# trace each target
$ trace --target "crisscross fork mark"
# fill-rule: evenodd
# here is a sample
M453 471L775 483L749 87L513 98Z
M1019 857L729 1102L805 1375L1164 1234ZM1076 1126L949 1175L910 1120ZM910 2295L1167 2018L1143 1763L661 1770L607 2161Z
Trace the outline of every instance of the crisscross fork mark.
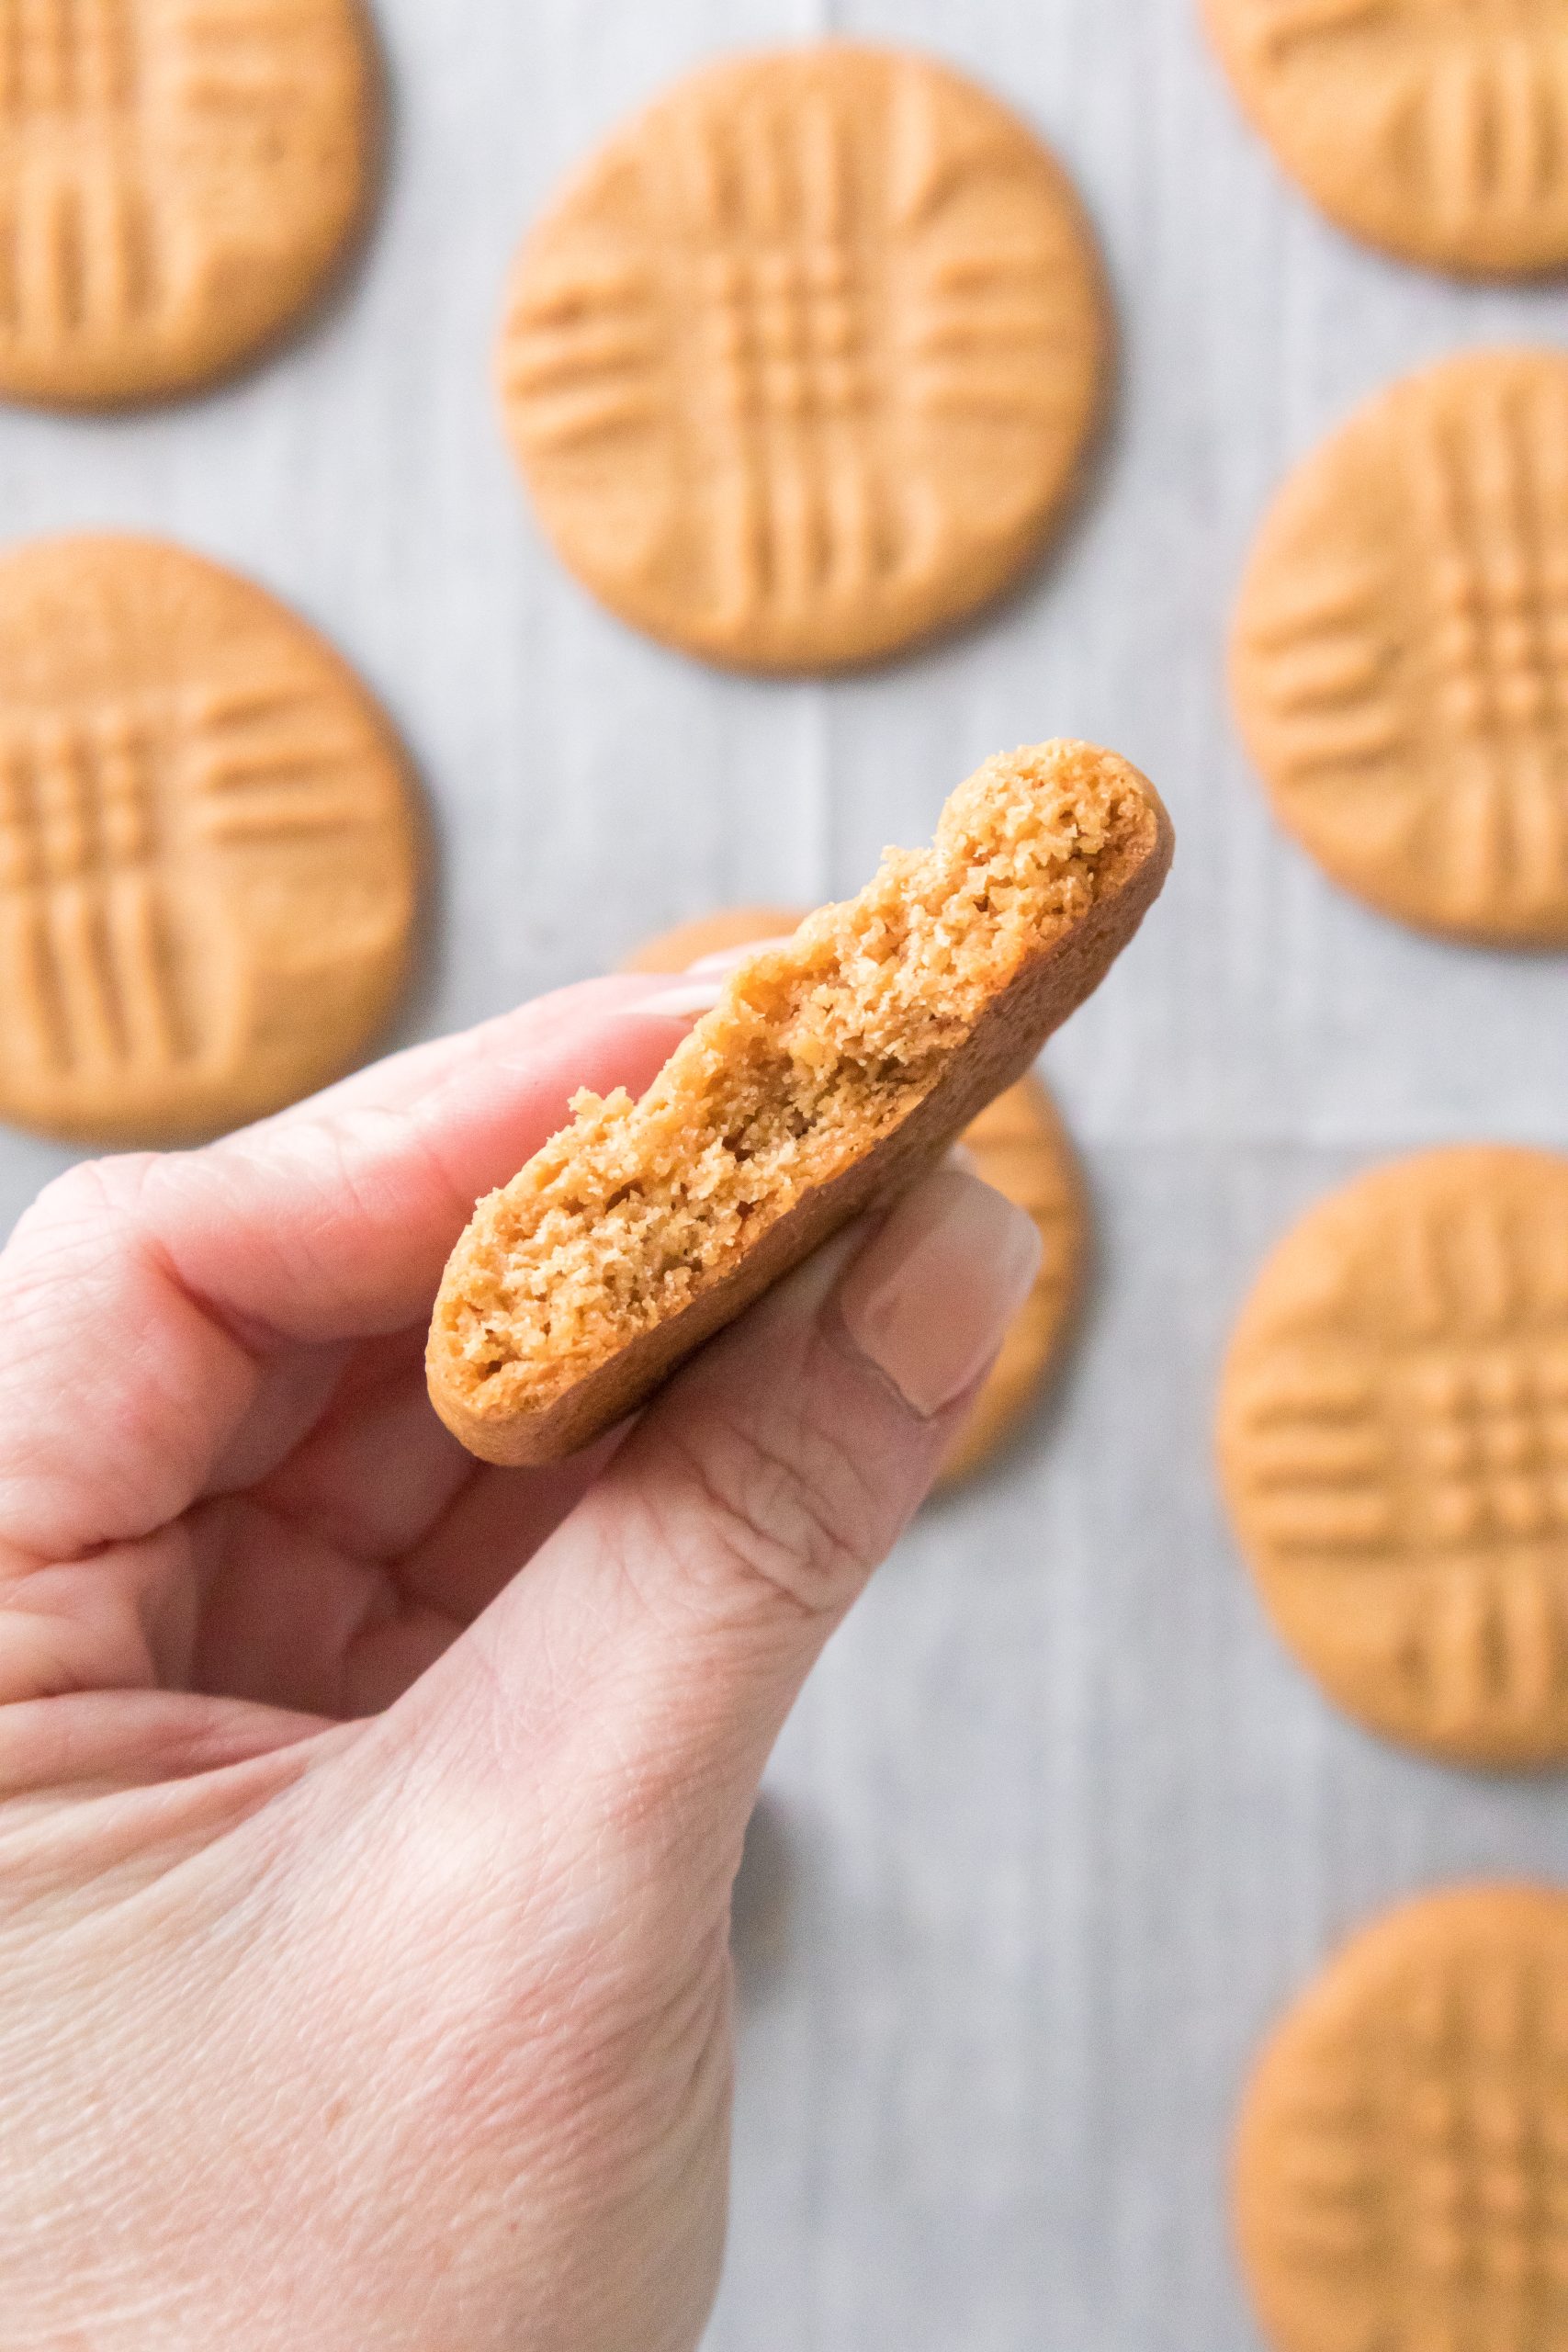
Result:
M134 0L0 0L0 119L24 122L39 116L88 117L125 112L135 105L138 66Z
M1409 130L1415 133L1414 155L1435 204L1457 228L1488 217L1517 217L1552 195L1563 177L1568 115L1564 101L1564 58L1543 43L1476 27L1471 48L1411 74L1400 102L1388 116L1389 136L1409 147Z
M282 679L249 686L208 689L192 697L188 711L190 741L186 756L193 788L195 826L200 838L217 847L267 847L358 830L373 820L355 780L367 747L335 721L324 722L320 699L310 687Z
M1429 2294L1481 2290L1507 2320L1519 2352L1551 2352L1563 2316L1568 2278L1568 2142L1551 2123L1551 2104L1568 2089L1563 2052L1549 2030L1546 1988L1527 1959L1480 1954L1411 1989L1403 2012L1370 2059L1381 2075L1382 2133L1377 2172L1395 2223L1387 2235L1405 2291L1417 2315Z
M263 128L309 96L309 28L298 10L275 0L261 0L247 11L192 10L181 20L186 62L177 88L182 105L198 113L210 113L230 129Z
M1458 786L1441 817L1441 836L1453 889L1478 911L1499 894L1525 905L1555 900L1568 877L1568 698L1562 673L1562 650L1568 646L1568 565L1551 555L1547 537L1568 540L1568 454L1551 446L1568 426L1561 403L1527 404L1523 394L1504 386L1471 418L1451 422L1434 411L1415 450L1413 480L1418 512L1434 560L1431 569L1438 604L1435 625L1442 728L1451 745L1450 775Z
M1338 560L1288 585L1288 602L1273 596L1269 608L1251 622L1248 633L1261 687L1277 736L1280 772L1294 786L1364 782L1373 769L1385 775L1410 750L1410 724L1399 673L1398 650L1385 623L1382 578L1361 560Z
M7 199L0 199L0 334L74 337L96 329L139 322L158 309L162 288L157 227L150 197L138 173L129 167L81 173L47 171L17 177Z
M728 620L737 624L764 609L802 612L822 598L851 599L893 565L892 517L874 472L865 424L874 398L863 304L864 242L873 226L857 197L851 140L839 110L826 95L813 95L795 111L760 110L739 126L704 119L686 155L686 234L697 276L696 296L708 348L699 363L715 383L714 423L721 457L712 482L720 602Z
M43 727L0 746L0 942L18 1051L36 1067L57 1077L107 1069L171 1068L187 1057L194 1046L180 995L175 941L158 869L160 848L152 738L130 718L115 713L96 723Z
M1394 11L1391 0L1260 0L1252 34L1258 48L1273 62L1286 61L1292 52L1332 40L1337 35L1392 20Z
M1391 1992L1362 2031L1341 2046L1334 2069L1296 2102L1281 2151L1277 2239L1283 2257L1317 2278L1360 2279L1382 2311L1376 2341L1404 2352L1432 2352L1435 2344L1553 2352L1568 2296L1568 2124L1553 2122L1553 2102L1568 2092L1563 2051L1550 2030L1543 1988L1529 1963L1482 1956ZM1437 2333L1456 2296L1484 2299L1485 2313L1451 2338Z

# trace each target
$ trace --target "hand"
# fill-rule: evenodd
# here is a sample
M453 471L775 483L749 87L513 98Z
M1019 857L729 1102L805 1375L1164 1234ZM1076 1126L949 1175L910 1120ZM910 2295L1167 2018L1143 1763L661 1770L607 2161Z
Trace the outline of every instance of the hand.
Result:
M1035 1269L1033 1227L969 1175L943 1169L878 1227L844 1235L688 1367L621 1443L549 1474L501 1473L471 1462L438 1425L423 1389L423 1330L443 1263L478 1194L507 1178L560 1122L577 1086L643 1088L682 1034L649 980L571 989L457 1040L403 1055L299 1109L201 1152L81 1167L44 1193L0 1259L0 2329L6 2351L686 2352L708 2312L722 2246L729 2089L728 1905L745 1825L769 1748L814 1658L911 1513Z

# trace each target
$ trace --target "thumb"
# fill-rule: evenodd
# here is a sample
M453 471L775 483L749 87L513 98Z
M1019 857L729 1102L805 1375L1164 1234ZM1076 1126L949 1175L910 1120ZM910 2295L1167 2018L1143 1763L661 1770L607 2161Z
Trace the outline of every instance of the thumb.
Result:
M852 1228L769 1295L690 1366L641 1419L592 1493L412 1698L446 1719L429 1752L454 1758L453 1730L511 1716L530 1765L592 1815L577 1826L601 1851L630 1834L640 1864L686 1849L705 1876L732 1864L767 1757L811 1666L928 1491L953 1430L1037 1274L1041 1244L1032 1219L971 1175L950 1164L931 1175L873 1229Z

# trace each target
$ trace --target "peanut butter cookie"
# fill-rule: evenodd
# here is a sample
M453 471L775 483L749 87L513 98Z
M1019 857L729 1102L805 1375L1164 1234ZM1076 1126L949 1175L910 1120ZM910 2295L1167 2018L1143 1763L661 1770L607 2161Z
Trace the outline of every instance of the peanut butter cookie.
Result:
M1245 2101L1237 2145L1236 2198L1240 2248L1263 2331L1274 2352L1438 2352L1438 2347L1523 2346L1558 2352L1568 2334L1568 1896L1543 1887L1482 1885L1429 1896L1389 1914L1351 1940L1277 2030Z
M1040 1231L1044 1252L1033 1290L1010 1331L995 1367L942 1468L940 1487L956 1486L982 1470L1007 1443L1038 1398L1061 1353L1080 1294L1089 1244L1087 1199L1072 1147L1053 1098L1032 1072L988 1105L961 1138L981 1178L1031 1215ZM745 908L715 913L649 940L626 962L629 970L677 974L705 956L794 932L804 915L774 909Z
M1290 478L1265 523L1243 587L1234 637L1232 676L1239 722L1282 821L1337 881L1385 912L1425 929L1505 946L1568 944L1568 356L1538 350L1472 353L1403 381L1372 401Z
M1022 123L969 81L921 56L837 43L729 60L690 77L610 141L525 242L513 283L500 358L506 420L542 523L566 563L620 616L692 653L750 669L801 672L864 662L955 621L998 593L1031 559L1064 503L1102 401L1111 333L1093 239L1065 173Z
M0 0L0 394L49 406L113 406L187 391L231 372L277 336L317 297L364 217L375 175L378 104L372 37L359 0Z
M1442 1758L1496 1766L1530 1767L1568 1759L1568 1159L1533 1150L1481 1148L1441 1150L1380 1169L1318 1205L1283 1241L1259 1279L1233 1340L1220 1405L1220 1461L1236 1532L1281 1636L1337 1702L1371 1728Z
M277 1107L340 1074L358 1057L386 1020L405 975L415 902L418 820L402 756L387 720L349 670L313 632L261 590L171 545L108 536L34 543L0 559L0 1116L80 1142L121 1145L193 1141Z
M452 1257L434 1311L427 1362L436 1408L469 1449L496 1463L547 1463L577 1449L640 1404L672 1367L855 1215L916 1179L987 1104L1027 1071L1049 1033L1096 988L1160 890L1172 851L1169 823L1151 786L1122 761L1084 744L1053 743L991 761L953 797L928 853L894 852L859 899L810 916L791 942L746 961L643 1099L579 1097L575 1120L506 1187L482 1203Z
M1341 227L1397 256L1462 273L1510 276L1557 267L1568 261L1568 20L1558 0L1207 0L1208 20L1242 100L1283 166Z

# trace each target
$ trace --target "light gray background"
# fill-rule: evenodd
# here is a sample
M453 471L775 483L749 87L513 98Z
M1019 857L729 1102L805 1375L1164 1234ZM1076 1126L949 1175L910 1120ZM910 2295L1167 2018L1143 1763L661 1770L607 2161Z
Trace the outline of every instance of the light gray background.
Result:
M1362 394L1416 361L1489 338L1568 341L1568 295L1454 288L1358 252L1310 212L1242 126L1183 0L379 0L398 113L388 203L365 264L334 313L292 355L212 401L142 420L82 423L0 413L0 509L6 535L103 524L161 528L258 576L324 626L387 697L423 768L444 844L440 944L411 1027L434 1033L608 964L648 929L741 897L809 900L857 888L888 839L923 840L949 787L992 749L1065 731L1113 742L1160 783L1181 834L1177 879L1134 953L1048 1059L1093 1170L1102 1263L1091 1320L1059 1402L1004 1470L923 1521L830 1656L781 1748L742 1892L742 2038L734 2248L710 2352L1225 2352L1253 2345L1226 2246L1224 2183L1228 2114L1257 2034L1343 1928L1407 1889L1497 1869L1568 1872L1568 1787L1465 1779L1382 1749L1335 1716L1274 1646L1224 1536L1208 1466L1212 1388L1228 1320L1266 1247L1322 1188L1382 1154L1442 1138L1568 1136L1568 969L1422 943L1340 898L1272 829L1226 723L1219 649L1247 537L1279 473ZM829 685L756 685L710 673L628 636L564 577L533 532L502 448L489 390L491 345L509 250L564 166L626 108L717 48L834 31L922 43L981 74L1058 144L1079 178L1106 244L1125 336L1119 424L1080 520L1023 594L956 642L869 677ZM14 1216L61 1156L13 1137L0 1142L0 1213Z

